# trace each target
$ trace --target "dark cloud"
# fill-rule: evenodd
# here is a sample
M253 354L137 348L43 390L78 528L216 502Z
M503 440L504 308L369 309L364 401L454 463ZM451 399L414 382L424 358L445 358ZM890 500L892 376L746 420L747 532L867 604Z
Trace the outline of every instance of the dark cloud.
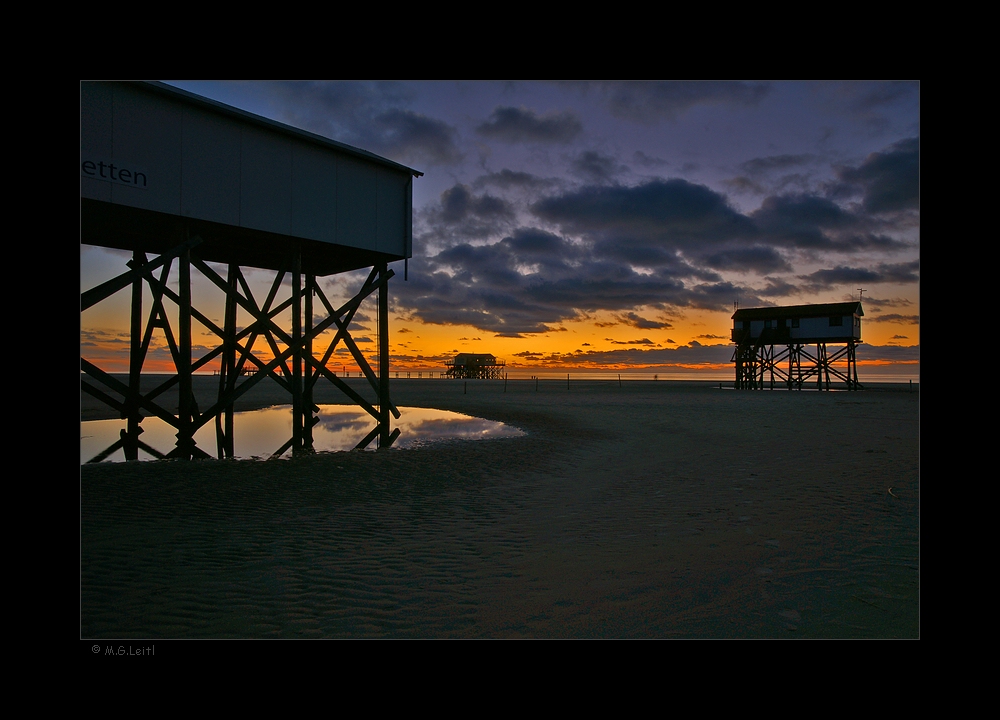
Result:
M826 231L849 228L857 224L857 219L831 200L813 195L786 195L766 197L760 209L751 214L757 226L772 239L783 244L814 249L830 249L835 244Z
M664 118L673 119L694 106L705 104L731 104L743 106L756 105L770 90L769 83L677 81L647 82L599 83L593 84L601 93L611 113L616 116L638 122L652 124Z
M874 213L912 209L917 209L919 205L919 138L910 138L895 143L884 151L870 154L858 168L837 168L838 177L845 185L863 190L863 205L866 211Z
M810 154L783 154L781 155L769 156L752 159L741 164L740 168L749 175L756 176L768 174L776 170L785 170L812 162L815 156Z
M620 341L610 340L611 344L624 345L656 345L653 341L647 338L643 338L639 340Z
M868 84L864 86L864 91L857 96L851 106L861 111L870 111L893 105L900 101L917 97L919 90L918 84L912 81L897 81L899 82L877 83Z
M571 169L573 173L591 183L596 184L605 184L619 174L628 170L626 166L620 164L612 157L602 155L594 151L584 151L571 160Z
M472 184L473 188L478 189L490 185L504 189L523 189L534 190L546 188L555 185L557 181L536 176L526 172L515 171L504 169L498 172L491 173L478 177Z
M909 104L915 111L919 100L919 83L915 81L900 81L891 83L881 82L847 82L835 88L834 99L837 111L845 111L867 126L872 133L876 135L884 132L894 125L891 116L894 110Z
M913 306L913 301L906 298L894 298L888 299L882 298L866 297L863 299L866 310L871 312L878 313L882 312L886 308L903 308Z
M680 179L656 180L635 186L590 186L541 200L530 208L538 217L558 225L564 232L581 234L593 240L595 255L638 267L671 269L677 275L696 276L709 283L722 279L715 271L767 273L788 272L792 269L787 259L773 246L787 246L851 252L864 248L897 249L907 246L885 236L859 232L864 223L830 200L814 196L777 196L766 199L761 209L748 217L733 209L722 194Z
M734 192L742 194L752 194L761 195L766 193L767 189L762 185L744 176L740 176L723 181L726 186L730 188Z
M660 158L652 157L637 149L633 155L633 162L642 167L651 168L655 167L658 168L668 166L669 162Z
M691 307L702 309L721 310L728 310L732 308L734 301L738 300L741 306L750 307L760 307L774 305L770 301L765 301L756 289L737 286L729 282L719 282L717 283L705 283L689 287L687 294L687 300Z
M672 327L672 323L652 320L642 317L634 312L623 313L615 316L621 323L629 325L638 329L664 329Z
M377 153L404 163L454 164L464 157L457 147L458 131L443 121L414 112L404 107L414 99L402 84L389 82L312 82L279 82L271 86L283 111L283 121L330 138Z
M479 125L476 130L481 135L511 143L524 142L544 142L567 143L576 137L583 129L582 122L571 112L537 114L532 110L524 108L498 107L493 112L489 120Z
M831 288L846 284L861 283L914 283L919 281L919 260L906 263L892 264L880 263L873 269L839 266L832 269L819 270L807 275L799 277L804 281L803 287L808 290L813 291Z
M441 196L441 216L444 221L451 223L459 222L471 216L485 219L512 218L514 214L503 200L489 195L485 195L477 197L472 195L466 186L458 184L443 192Z
M640 250L636 262L648 262L655 255L665 252L671 254L678 249L752 236L757 230L749 220L731 207L723 196L702 185L693 184L681 179L656 179L637 186L589 186L564 194L543 199L533 205L530 210L539 218L557 224L566 232L587 234L597 239L610 239L619 250L618 257L628 256L628 249Z
M476 239L487 239L495 237L511 227L517 218L514 209L506 200L490 195L474 195L466 185L457 184L441 193L439 205L427 209L418 215L415 233L419 235L419 242L414 245L425 251L431 246L441 247Z
M885 345L880 346L867 344L862 344L857 347L857 358L859 362L876 360L900 363L909 363L920 362L920 345L911 346Z
M895 251L909 248L908 244L884 234L874 232L871 228L876 224L871 218L850 211L828 198L812 194L797 194L776 195L766 198L759 209L750 214L763 240L773 244L817 251L852 253L867 250Z
M866 316L865 320L868 322L882 322L904 324L914 324L919 325L919 315L885 314L884 315L870 316Z
M703 257L704 263L717 270L730 271L744 273L752 271L761 274L778 271L791 271L793 267L773 248L759 245L749 247L728 249Z
M896 239L884 234L874 233L860 233L858 234L843 234L838 240L838 249L842 252L850 252L856 250L876 250L889 251L902 250L912 246L907 243Z
M832 269L819 270L800 278L805 281L807 289L814 290L825 289L849 283L873 283L882 280L881 274L876 271L863 268L855 268L844 266L839 266Z
M371 145L380 148L384 153L419 161L441 164L450 164L459 162L463 157L456 147L457 131L443 121L428 117L409 110L393 109L374 117L370 132L377 133Z
M769 297L785 297L800 294L800 287L781 278L765 277L767 284L764 289L758 290L761 295Z
M882 274L885 282L902 283L915 283L919 281L919 260L914 260L909 262L890 264L882 263L877 266L878 271Z

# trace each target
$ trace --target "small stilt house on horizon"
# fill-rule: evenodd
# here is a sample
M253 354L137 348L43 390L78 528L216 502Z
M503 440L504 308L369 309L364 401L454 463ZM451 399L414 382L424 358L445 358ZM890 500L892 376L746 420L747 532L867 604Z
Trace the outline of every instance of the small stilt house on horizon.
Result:
M502 379L505 366L505 360L498 360L493 354L481 354L463 353L458 355L452 360L446 362L447 370L446 375L453 378L466 379Z
M860 300L852 302L739 309L734 312L731 339L736 345L732 360L736 366L736 389L760 389L764 387L765 375L770 374L770 388L774 387L776 377L790 389L800 389L815 376L818 389L830 389L831 376L845 382L848 390L862 389L857 377L856 346L861 343L861 319L864 314ZM830 354L827 344L845 346ZM815 356L804 347L816 345Z

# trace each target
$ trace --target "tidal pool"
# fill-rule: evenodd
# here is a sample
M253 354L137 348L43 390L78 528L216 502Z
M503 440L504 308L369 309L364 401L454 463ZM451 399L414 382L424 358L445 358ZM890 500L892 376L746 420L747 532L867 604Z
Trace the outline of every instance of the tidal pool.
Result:
M391 421L391 427L401 429L393 448L415 447L427 443L458 439L471 440L516 437L526 435L520 429L497 422L437 409L408 407L399 407L400 419ZM291 437L292 429L291 405L282 405L254 411L234 413L234 449L237 459L267 459ZM352 450L375 426L375 420L360 407L321 404L318 423L313 427L314 451L321 452ZM125 420L81 421L81 464L89 462L116 442L126 427ZM159 418L149 417L142 421L141 442L165 455L174 448L176 440L175 430ZM213 457L217 456L215 422L209 422L194 435L197 446ZM124 462L124 452L118 448L102 461ZM155 460L154 456L140 448L139 460ZM376 442L372 442L367 449L376 450ZM281 457L291 457L290 449Z

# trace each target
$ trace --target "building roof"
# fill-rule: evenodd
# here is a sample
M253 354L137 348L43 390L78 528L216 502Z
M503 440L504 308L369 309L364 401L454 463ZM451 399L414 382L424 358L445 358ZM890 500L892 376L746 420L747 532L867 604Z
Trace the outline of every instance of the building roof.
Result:
M412 181L420 172L365 151L234 108L161 83L85 81L80 84L81 131L80 240L83 244L150 253L166 253L189 237L200 237L197 255L200 260L276 270L287 269L293 247L299 250L302 273L325 276L412 257ZM142 185L130 188L120 173L123 167Z
M231 117L241 122L260 126L349 154L368 161L411 174L416 177L421 177L423 173L365 150L341 143L319 135L284 124L192 93L161 82L143 81L136 83L153 91L179 99L195 105L210 109L217 113Z
M850 302L755 308L740 308L732 316L732 320L764 320L769 319L823 317L834 315L853 315L864 316L861 302L854 301Z
M462 353L457 355L454 360L455 364L473 364L492 363L496 361L496 357L491 354L484 354Z

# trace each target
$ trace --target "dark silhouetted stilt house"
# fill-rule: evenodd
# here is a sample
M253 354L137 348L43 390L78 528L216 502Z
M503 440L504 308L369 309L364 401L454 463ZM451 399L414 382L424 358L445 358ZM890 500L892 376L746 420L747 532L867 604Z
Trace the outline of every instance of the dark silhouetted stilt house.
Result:
M753 389L774 388L776 382L790 389L800 389L808 383L815 382L818 390L831 389L831 382L842 381L848 390L863 389L857 378L856 346L861 343L861 319L864 313L860 301L796 306L739 309L731 316L734 322L731 339L737 345L731 360L735 363L736 389Z
M498 361L493 354L478 354L464 353L457 355L452 361L446 361L447 370L446 375L450 377L463 379L502 379L506 361Z
M125 383L82 357L82 390L116 409L128 423L119 440L95 461L122 447L127 460L137 460L139 450L163 457L140 440L142 418L153 414L176 428L177 445L164 456L188 459L209 455L193 441L197 429L215 423L218 457L233 457L233 402L260 381L274 381L289 392L293 414L292 438L275 440L276 453L310 451L319 408L313 402L313 387L324 378L370 414L377 425L357 446L365 447L377 437L382 448L391 445L400 430L390 430L390 415L400 417L389 396L388 281L394 274L386 264L412 257L412 179L422 173L364 151L157 83L85 82L81 84L81 241L85 244L130 251L132 256L120 275L80 294L82 313L119 291L131 292L130 370ZM351 337L350 324L362 301L377 292L378 368L374 371ZM164 334L177 372L152 389L139 383L154 328ZM328 301L316 278L363 268L372 268L355 296L337 308ZM348 349L370 384L369 400L327 368L332 354L340 343ZM219 323L191 304L191 278L199 272L220 292L225 318ZM210 363L221 365L217 394L195 399L191 375ZM253 295L243 267L274 271L273 282L265 297ZM210 348L197 358L193 353L192 335ZM316 346L327 329L336 331L328 347ZM164 402L165 391L177 391L177 409ZM276 322L291 315L290 332Z

